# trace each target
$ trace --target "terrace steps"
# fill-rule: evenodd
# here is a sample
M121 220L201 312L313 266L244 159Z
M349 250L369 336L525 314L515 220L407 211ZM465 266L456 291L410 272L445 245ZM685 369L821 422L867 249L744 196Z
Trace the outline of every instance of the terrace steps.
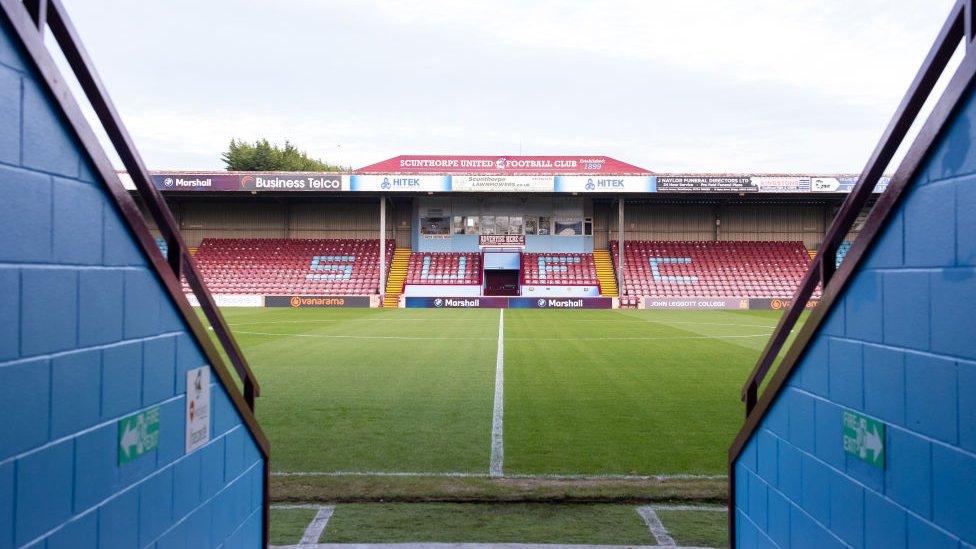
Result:
M597 276L600 286L601 295L608 297L618 297L619 293L616 280L616 277L610 253L607 249L594 251L594 264Z
M410 249L404 248L397 248L394 252L389 274L387 280L383 302L383 307L397 307L399 302L399 297L403 290L404 284L407 274L409 259L411 255Z

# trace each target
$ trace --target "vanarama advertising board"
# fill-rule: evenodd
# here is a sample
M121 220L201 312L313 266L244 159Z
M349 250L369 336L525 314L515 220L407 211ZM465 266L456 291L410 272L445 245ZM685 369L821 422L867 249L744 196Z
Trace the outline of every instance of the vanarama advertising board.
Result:
M370 307L370 296L303 296L294 295L290 296L264 296L264 307L318 308L337 308Z

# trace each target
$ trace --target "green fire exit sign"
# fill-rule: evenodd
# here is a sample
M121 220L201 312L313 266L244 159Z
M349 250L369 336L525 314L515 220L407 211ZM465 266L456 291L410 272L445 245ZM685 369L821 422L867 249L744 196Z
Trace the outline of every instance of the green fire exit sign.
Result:
M159 440L160 416L160 407L154 407L118 420L118 461L120 465L128 463L153 450L158 446Z
M845 452L854 456L878 468L884 469L885 463L885 423L852 411L843 411L843 445Z

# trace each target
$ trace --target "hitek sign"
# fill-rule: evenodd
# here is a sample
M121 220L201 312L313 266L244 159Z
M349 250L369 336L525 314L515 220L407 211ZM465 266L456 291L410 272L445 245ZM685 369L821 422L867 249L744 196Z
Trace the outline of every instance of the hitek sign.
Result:
M880 421L873 419L852 411L843 411L843 445L845 452L854 456L878 468L883 469L885 465L885 425Z
M126 464L155 449L159 444L160 410L158 406L120 419L118 423L118 464Z

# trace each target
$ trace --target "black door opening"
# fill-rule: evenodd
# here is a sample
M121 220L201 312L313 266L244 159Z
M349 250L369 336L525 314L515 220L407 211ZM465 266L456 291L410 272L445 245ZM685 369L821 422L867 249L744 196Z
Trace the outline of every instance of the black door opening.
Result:
M519 270L484 270L485 280L485 295L494 296L516 296L520 295Z

